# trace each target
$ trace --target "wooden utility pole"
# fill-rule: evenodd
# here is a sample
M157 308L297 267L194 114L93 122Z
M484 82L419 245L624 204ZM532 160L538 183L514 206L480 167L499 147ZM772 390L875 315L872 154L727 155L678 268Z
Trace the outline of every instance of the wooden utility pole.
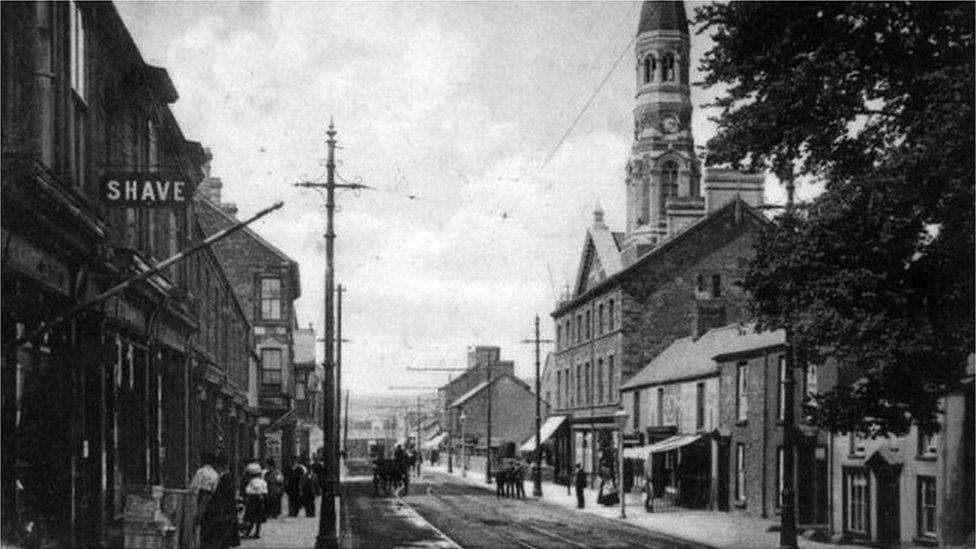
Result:
M323 367L323 431L324 447L323 456L325 477L322 481L322 507L319 519L319 531L315 545L315 549L338 549L338 541L337 498L339 477L337 454L335 450L339 443L336 423L337 399L334 366L335 362L334 345L334 314L333 305L334 283L334 226L335 188L363 189L368 187L360 184L336 184L335 179L335 151L336 145L334 124L331 120L326 133L328 137L327 178L326 183L301 182L294 185L301 187L326 189L326 256L324 305L325 325L325 349Z
M554 341L550 339L540 339L540 323L539 314L535 315L535 335L534 339L528 340L523 340L523 343L535 343L535 381L536 405L535 428L535 461L533 473L533 496L542 498L541 473L541 405L540 360L540 343L551 343Z
M797 545L797 533L795 507L794 455L796 426L794 405L795 399L794 389L795 385L794 373L795 359L793 340L793 315L792 304L789 297L786 301L785 350L785 372L782 390L784 394L783 441L783 489L781 507L780 548L795 549ZM779 178L785 179L787 199L783 225L792 233L795 229L794 195L795 187L792 162L784 168Z

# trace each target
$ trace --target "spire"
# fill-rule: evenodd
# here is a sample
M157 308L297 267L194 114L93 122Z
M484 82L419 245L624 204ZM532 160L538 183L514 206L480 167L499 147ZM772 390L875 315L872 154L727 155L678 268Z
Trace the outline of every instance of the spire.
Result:
M688 34L688 25L683 1L662 0L658 1L652 0L643 2L637 35L647 32L672 30Z

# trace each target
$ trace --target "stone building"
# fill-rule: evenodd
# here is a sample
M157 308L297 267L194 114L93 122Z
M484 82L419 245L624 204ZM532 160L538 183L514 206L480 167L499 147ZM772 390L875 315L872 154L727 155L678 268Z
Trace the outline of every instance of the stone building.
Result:
M198 242L191 191L203 177L207 159L202 146L185 138L170 109L179 96L165 69L146 64L111 2L35 2L2 4L2 225L2 464L2 539L18 546L117 546L133 527L156 529L154 535L174 535L182 517L137 526L124 504L129 497L182 498L202 446L214 444L234 456L244 454L253 418L246 399L250 329L219 269L206 254L183 260L29 340L20 339L59 315ZM182 184L180 196L169 194L170 203L147 206L144 196L127 203L112 203L100 183L119 172L138 179Z
M490 367L492 377L504 375L514 375L514 362L500 360L500 348L492 346L476 346L468 349L466 369L456 378L451 379L448 383L438 389L438 399L440 411L440 430L447 432L455 432L455 438L459 427L451 405L455 400L488 379Z
M551 314L555 324L555 413L570 415L572 441L556 445L570 448L574 455L558 461L565 464L581 463L587 471L595 471L603 449L612 448L613 414L620 405L619 388L674 340L689 335L697 324L719 325L745 319L745 298L734 282L741 277L740 266L750 254L758 230L768 221L755 209L762 204L763 176L712 168L705 173L697 157L691 126L689 35L683 2L646 2L642 7L635 48L637 70L634 141L625 179L627 220L625 232L613 232L605 223L599 205L585 238L574 286ZM572 470L568 468L556 472L565 482ZM576 449L596 448L577 457Z
M321 390L322 366L316 362L315 351L315 328L310 324L308 328L295 328L294 333L294 406L297 418L295 440L291 455L311 455L323 444L322 423L322 394Z
M301 294L299 268L297 263L249 228L245 228L212 246L253 329L254 354L258 357L258 409L262 457L269 457L286 466L290 464L291 452L295 447L295 425L297 418L294 399L295 383L295 333L297 322L294 303ZM234 215L237 210L235 204L222 202L220 179L209 176L209 168L197 194L196 206L201 225L207 234L213 234L238 222Z

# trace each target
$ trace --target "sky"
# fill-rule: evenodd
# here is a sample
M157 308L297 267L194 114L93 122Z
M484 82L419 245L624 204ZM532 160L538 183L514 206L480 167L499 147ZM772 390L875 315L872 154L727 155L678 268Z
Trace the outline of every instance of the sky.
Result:
M129 2L115 3L146 62L167 69L181 97L171 106L185 135L213 151L211 175L223 179L223 201L237 203L241 220L280 199L285 206L252 227L300 264L302 293L296 305L299 325L323 327L325 198L312 190L293 187L299 181L324 181L327 125L334 120L339 145L337 173L341 181L362 183L372 190L337 192L335 277L347 289L343 302L343 385L354 393L414 392L393 387L436 387L448 381L449 372L408 372L407 367L464 367L468 346L499 345L503 359L515 360L517 376L534 376L534 346L521 342L534 336L534 315L541 316L542 338L552 338L554 299L573 283L584 237L598 202L612 230L624 229L624 169L631 145L636 63L630 42L638 24L639 2ZM694 139L702 145L715 131L705 105L722 90L692 88ZM692 83L702 79L695 65L711 41L691 34ZM624 50L624 56L564 142L563 135ZM771 180L767 181L767 201L782 201L782 190ZM690 21L696 3L686 3Z

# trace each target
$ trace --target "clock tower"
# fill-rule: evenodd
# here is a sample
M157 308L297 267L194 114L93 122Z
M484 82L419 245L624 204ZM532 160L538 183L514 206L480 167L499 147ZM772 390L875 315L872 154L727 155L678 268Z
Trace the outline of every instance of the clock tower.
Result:
M684 3L680 1L648 1L643 4L635 43L636 65L636 104L634 110L634 141L626 172L627 218L623 255L624 263L628 264L705 214L705 203L701 190L700 164L695 155L695 146L691 128L692 110L689 79L690 57L690 40Z

